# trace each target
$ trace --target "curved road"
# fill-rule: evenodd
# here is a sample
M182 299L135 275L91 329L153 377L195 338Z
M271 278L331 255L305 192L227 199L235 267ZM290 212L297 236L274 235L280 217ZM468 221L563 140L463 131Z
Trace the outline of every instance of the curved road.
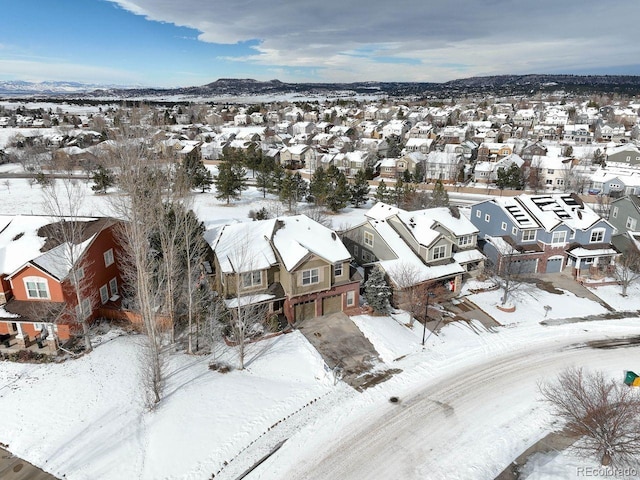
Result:
M546 407L538 398L537 381L551 378L565 368L573 365L605 370L615 374L619 371L622 383L624 369L640 365L640 346L628 346L623 350L613 341L614 348L591 348L580 344L559 346L557 340L545 344L525 347L518 351L474 365L472 369L451 372L395 405L386 403L358 423L352 422L339 433L339 438L330 438L333 426L323 425L305 441L293 438L293 445L286 445L249 478L326 479L460 479L494 479L514 458L548 432L552 420ZM305 456L302 452L315 452Z

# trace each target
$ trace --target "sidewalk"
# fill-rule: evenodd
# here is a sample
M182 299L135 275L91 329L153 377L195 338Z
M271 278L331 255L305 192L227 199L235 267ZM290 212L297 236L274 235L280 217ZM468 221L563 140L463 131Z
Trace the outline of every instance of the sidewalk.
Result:
M15 456L3 448L0 448L0 478L3 480L58 480L56 477Z

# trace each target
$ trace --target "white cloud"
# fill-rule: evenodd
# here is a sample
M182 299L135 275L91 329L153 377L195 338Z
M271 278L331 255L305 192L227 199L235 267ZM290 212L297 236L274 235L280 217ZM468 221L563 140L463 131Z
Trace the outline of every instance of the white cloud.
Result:
M134 13L155 21L166 22L199 30L199 41L226 44L255 40L260 42L254 54L233 58L236 62L246 62L263 66L313 69L325 80L383 80L440 81L485 73L540 73L571 67L623 65L636 62L637 50L635 35L637 15L640 11L640 3L617 0L603 2L599 0L515 2L504 0L411 0L352 2L342 0L306 1L210 0L109 0ZM394 57L404 59L398 63L384 61Z

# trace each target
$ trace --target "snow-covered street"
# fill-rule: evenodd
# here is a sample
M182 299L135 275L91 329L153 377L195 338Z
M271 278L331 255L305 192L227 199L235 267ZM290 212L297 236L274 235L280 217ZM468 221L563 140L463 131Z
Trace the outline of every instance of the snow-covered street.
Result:
M352 320L377 351L382 361L378 368L402 370L388 380L360 393L335 379L321 357L298 331L252 345L248 353L246 370L222 374L208 369L210 356L189 356L177 351L170 358L167 393L156 412L145 411L140 392L138 345L136 335L108 338L89 355L59 364L35 364L0 363L0 407L5 413L0 431L0 440L13 453L56 475L70 480L169 479L237 479L283 440L284 446L246 477L250 479L315 478L492 479L533 443L558 428L537 392L537 383L551 378L568 365L602 370L622 382L625 369L640 371L640 347L593 349L587 342L637 336L640 331L638 317L570 323L561 323L561 319L607 313L601 304L566 292L550 293L532 287L515 298L516 313L504 313L495 308L500 291L469 294L469 299L503 326L488 331L478 322L448 324L421 348L422 329L406 327L402 314L385 317L356 316ZM248 219L248 212L277 202L250 188L238 204L228 208L211 194L194 194L195 210L208 224ZM6 213L39 213L40 187L16 178L0 188ZM576 459L562 454L538 457L527 471L530 479L576 477ZM591 291L618 311L640 310L638 285L622 298L617 287L602 287ZM87 192L86 213L96 215L109 213L107 197ZM361 222L366 208L350 208L332 218L334 227ZM225 347L218 350L216 360L236 364L234 349ZM540 325L545 318L555 321L553 326ZM401 398L398 404L389 403L391 395ZM578 465L595 466L584 459Z

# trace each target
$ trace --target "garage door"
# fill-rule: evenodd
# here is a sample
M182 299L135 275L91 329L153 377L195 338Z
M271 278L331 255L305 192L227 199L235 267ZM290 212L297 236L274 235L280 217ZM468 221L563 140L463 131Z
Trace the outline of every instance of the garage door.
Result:
M520 275L530 273L535 273L537 268L537 261L534 259L530 260L512 260L509 266L510 271L515 274Z
M327 297L323 299L322 303L323 309L323 315L329 315L327 314L337 313L342 311L342 295L337 295L335 296Z
M300 321L316 317L315 310L315 301L309 301L311 302L300 303L295 305L294 310L295 308L295 321Z
M556 258L552 257L553 258L549 258L547 262L546 273L557 273L561 272L563 263L563 258L561 257Z

